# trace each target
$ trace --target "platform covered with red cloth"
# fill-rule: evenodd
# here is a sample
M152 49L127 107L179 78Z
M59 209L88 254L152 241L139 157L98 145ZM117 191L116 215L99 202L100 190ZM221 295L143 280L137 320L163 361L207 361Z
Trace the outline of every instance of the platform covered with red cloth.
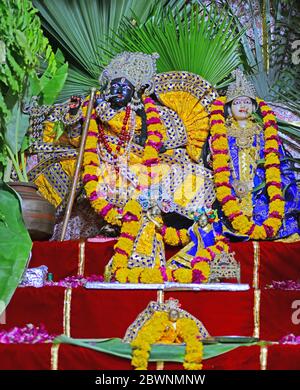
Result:
M247 242L243 243L231 243L231 251L235 253L235 257L241 266L241 282L257 288L261 288L275 280L285 280L292 279L296 280L299 276L300 263L299 265L300 242L291 243L273 242ZM103 274L105 266L113 255L113 247L116 242L115 240L99 243L91 242L68 241L62 242L34 242L30 267L36 267L44 264L48 266L50 272L54 274L55 281L61 279L67 276L81 274L87 276L94 274ZM178 250L175 248L167 248L167 258L171 257ZM257 280L258 285L254 286Z
M49 370L53 369L64 370L128 370L132 369L130 360L112 355L81 347L65 344L61 344L57 347L52 344L39 344L35 345L17 344L0 345L0 370ZM264 348L264 352L260 346L255 345L251 346L239 347L233 350L209 359L203 360L203 370L248 370L271 369L275 370L284 369L300 370L300 346L296 345L271 345ZM166 362L158 364L154 362L150 362L148 368L154 370L158 368L168 370L177 370L182 369L182 363Z
M235 258L241 263L241 282L250 284L249 290L236 292L222 291L164 291L164 299L175 298L179 300L182 308L201 320L208 331L213 336L229 335L256 336L262 340L277 341L285 335L290 333L299 334L299 326L295 319L295 302L300 301L300 291L291 291L271 290L264 287L274 280L297 279L299 270L298 263L300 243L274 243L268 242L256 243L248 242L231 245L231 250L235 252ZM44 324L50 334L64 334L76 338L96 338L123 337L127 328L147 306L149 302L158 300L158 292L154 290L90 290L83 288L44 287L40 288L20 287L15 293L6 311L6 324L0 325L0 329L9 329L31 323L35 325ZM68 276L102 274L105 266L113 254L114 241L100 243L71 241L65 242L34 242L30 267L46 265L56 281ZM262 355L265 360L263 366L272 369L299 369L300 355L300 346L273 345L268 347L267 358L259 346L241 347L222 355L205 361L204 369L257 369L262 368ZM51 344L33 345L0 345L0 369L49 369L53 361L53 352L54 348ZM58 349L58 369L129 369L131 361L78 347L62 344ZM165 363L165 369L172 368L177 369L182 368L180 364ZM174 249L168 249L167 254L169 258L174 253Z

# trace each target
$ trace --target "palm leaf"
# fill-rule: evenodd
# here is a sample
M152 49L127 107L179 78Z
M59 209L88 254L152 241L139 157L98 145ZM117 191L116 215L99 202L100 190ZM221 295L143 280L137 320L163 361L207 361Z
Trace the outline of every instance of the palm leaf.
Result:
M300 95L299 91L300 75L298 69L292 63L291 42L296 39L294 35L294 15L297 2L293 1L286 7L282 7L282 1L276 1L264 0L260 1L259 14L256 16L256 11L253 6L253 1L249 0L246 2L250 10L250 27L252 34L242 35L242 55L243 67L249 75L256 88L258 95L266 100L283 102L292 110L296 112L300 112ZM236 17L236 23L241 30L242 26L239 20L242 15L238 14ZM260 20L262 27L262 31L257 28L257 21ZM233 15L234 11L228 1L228 7Z
M112 50L106 50L108 59L123 51L141 51L149 54L155 52L159 53L160 57L157 62L158 73L175 70L182 70L192 72L200 75L216 87L221 82L240 64L239 49L239 40L244 31L236 32L232 17L228 17L226 10L221 10L215 5L211 4L209 10L202 6L194 7L192 12L185 8L181 13L176 9L167 8L163 13L160 8L144 23L139 19L134 26L127 17L121 23L119 31L110 40Z
M102 50L98 50L100 41L103 47L107 48L109 44L109 38L118 30L121 19L125 16L130 17L133 9L140 20L145 21L149 14L151 14L154 7L158 4L158 0L71 0L34 0L33 3L40 13L43 26L56 41L64 53L70 65L68 78L58 100L65 100L74 94L81 94L87 92L90 87L98 84L98 78L103 67L103 55ZM174 1L163 0L161 4L174 3Z

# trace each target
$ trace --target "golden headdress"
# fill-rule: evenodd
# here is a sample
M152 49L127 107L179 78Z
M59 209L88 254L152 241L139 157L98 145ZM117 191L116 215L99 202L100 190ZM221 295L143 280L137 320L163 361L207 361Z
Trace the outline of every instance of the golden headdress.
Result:
M154 89L154 77L156 73L156 59L160 57L156 52L150 55L138 52L122 52L112 59L109 65L104 68L99 80L101 84L107 81L109 82L114 79L124 77L134 86L136 90L140 90L141 87L147 87L145 91L146 95L152 93Z
M226 96L227 98L227 102L229 102L238 97L243 96L249 97L255 100L256 96L256 91L254 85L246 79L245 75L243 73L240 69L236 69L232 74L237 79L229 85Z

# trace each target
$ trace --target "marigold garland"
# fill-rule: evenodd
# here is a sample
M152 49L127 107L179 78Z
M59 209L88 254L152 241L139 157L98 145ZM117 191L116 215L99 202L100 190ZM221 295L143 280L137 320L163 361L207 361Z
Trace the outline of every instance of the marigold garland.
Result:
M171 326L168 313L157 311L153 315L143 326L139 331L136 337L131 344L132 350L132 366L137 370L147 370L150 353L151 349L151 345L162 340L164 332ZM183 365L186 370L198 370L202 369L203 345L200 339L200 334L197 325L193 319L189 318L181 318L176 321L176 328L177 336L181 341L186 343L186 351Z
M96 114L93 110L91 117L89 130L86 143L83 164L84 169L83 176L83 180L86 192L92 206L99 215L107 222L114 225L122 226L120 238L114 248L115 252L112 261L112 273L117 281L124 283L130 282L135 283L139 282L146 283L161 283L169 278L166 271L158 268L152 269L145 269L138 267L131 269L127 269L128 259L132 251L133 245L141 225L140 223L142 210L140 204L134 200L128 201L123 210L119 209L106 201L105 196L97 191L99 176L99 161L97 153L97 148L99 140L115 157L116 153L122 153L124 149L124 142L118 142L117 146L109 144L106 138L102 127L96 120ZM147 123L147 138L142 159L143 168L140 178L138 191L147 187L153 178L153 169L159 162L159 152L166 136L164 127L160 119L158 110L153 99L147 97L144 101ZM188 241L187 229L178 230L165 227L163 237L166 244L173 245L185 245ZM127 109L122 128L122 140L128 140L127 133L127 124L129 119L130 111ZM83 106L83 116L86 116L87 104L88 98Z
M264 165L265 171L267 192L269 197L269 214L261 226L248 219L242 211L230 181L229 152L229 147L227 137L227 129L225 123L224 112L224 108L226 101L226 97L220 97L212 105L211 119L212 153L214 176L217 199L221 203L222 209L225 215L229 220L234 230L243 235L247 235L252 239L257 240L269 238L274 238L281 226L284 214L284 202L282 188L280 169L278 128L275 115L269 106L263 100L256 98L257 102L261 110L264 126L264 133L265 145L264 149L265 159Z
M179 230L172 227L167 227L165 224L162 228L162 235L165 243L171 246L180 246L178 245L185 246L189 241L188 230L186 229L179 229Z

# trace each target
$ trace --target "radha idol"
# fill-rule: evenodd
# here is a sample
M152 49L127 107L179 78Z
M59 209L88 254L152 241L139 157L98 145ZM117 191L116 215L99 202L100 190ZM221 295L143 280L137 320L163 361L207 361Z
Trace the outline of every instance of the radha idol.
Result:
M234 241L283 239L288 237L291 242L299 239L299 227L298 222L300 201L294 174L278 135L278 128L275 115L271 108L262 100L256 97L254 86L248 82L240 70L235 71L236 81L229 86L226 96L217 98L212 104L211 119L211 134L207 143L206 160L212 169L213 173L217 199L215 205L219 217L211 224L207 220L191 232L193 244L183 252L190 257L197 255L204 259L214 257L213 252L219 238L226 237Z

